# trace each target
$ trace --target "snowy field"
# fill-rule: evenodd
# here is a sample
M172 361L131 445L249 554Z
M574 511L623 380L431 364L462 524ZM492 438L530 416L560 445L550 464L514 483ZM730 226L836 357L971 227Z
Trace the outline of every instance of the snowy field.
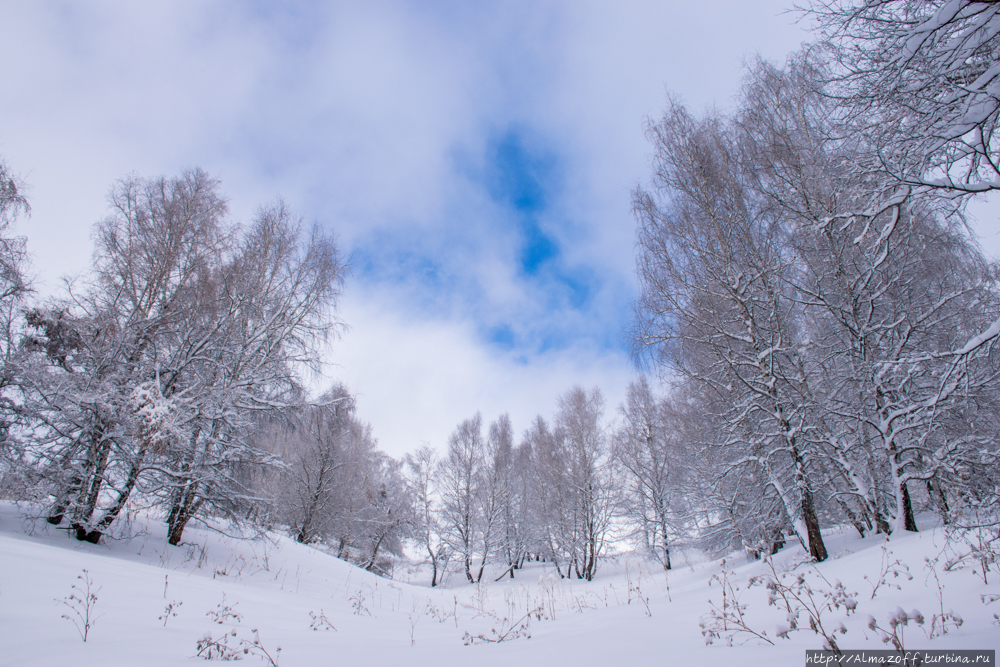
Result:
M235 539L214 531L189 528L182 547L167 546L163 522L137 517L132 520L128 536L97 545L81 543L43 522L24 518L29 508L3 503L0 516L0 665L200 665L199 642L209 636L223 645L201 651L234 651L252 664L301 665L518 665L802 665L806 648L821 648L823 639L809 629L809 612L800 611L797 630L792 630L782 597L797 593L803 605L815 602L819 621L843 648L886 648L880 637L891 633L893 615L923 616L895 628L907 649L999 649L1000 628L994 615L1000 613L1000 581L995 562L985 577L969 546L947 545L941 528L885 539L881 536L860 540L852 530L824 534L832 558L819 566L797 565L804 555L797 545L774 556L775 571L738 553L725 561L709 561L692 554L678 555L674 570L665 575L658 565L626 554L605 560L593 582L559 580L549 566L534 564L501 581L469 585L454 571L441 588L429 589L422 570L397 570L395 580L378 577L318 550L278 536L255 540ZM96 594L86 643L69 617L87 609L71 597L89 576ZM767 639L745 632L731 633L733 619L711 619L711 608L723 609L722 577L725 572L727 606L737 594L746 627ZM747 587L750 577L776 574L785 586L769 590L764 584ZM718 629L720 637L707 646L702 624ZM795 583L801 573L813 596ZM787 640L775 635L788 628Z

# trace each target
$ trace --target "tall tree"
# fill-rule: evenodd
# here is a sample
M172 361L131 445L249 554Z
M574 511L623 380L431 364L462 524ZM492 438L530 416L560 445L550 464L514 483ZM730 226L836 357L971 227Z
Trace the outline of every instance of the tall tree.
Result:
M461 557L465 574L469 583L477 583L481 578L484 566L489 554L482 549L483 522L481 505L483 460L485 445L482 434L482 416L477 413L473 418L462 421L450 437L447 455L441 462L439 477L442 502L442 519L445 531L445 537L451 550ZM480 562L477 575L473 573L473 562L478 555Z
M429 445L424 445L415 452L407 455L404 460L408 471L407 479L414 505L414 519L413 534L427 553L432 569L431 587L436 587L439 581L439 568L447 562L449 554L442 537L442 531L440 517L440 500L437 491L437 481L438 461L434 450Z
M628 386L626 401L621 410L623 419L615 437L615 458L626 471L630 482L629 491L624 503L626 512L643 537L643 545L667 570L671 569L670 550L672 538L676 532L675 489L680 488L674 450L676 433L670 422L669 406L655 397L646 377L642 377Z
M731 454L727 474L738 474L745 468L758 470L781 501L798 538L818 562L826 558L815 500L816 474L813 449L805 436L810 400L802 385L797 356L799 328L785 278L790 262L784 250L788 232L751 191L733 132L718 115L696 120L674 102L661 122L649 127L656 151L655 192L636 190L634 204L639 223L639 273L642 289L639 306L639 345L656 350L657 358L682 376L732 398L719 444Z
M55 498L48 520L57 525L67 518L78 538L96 542L118 516L139 484L167 505L169 541L177 545L188 522L206 509L236 518L254 501L240 469L264 463L267 457L251 437L261 414L292 404L298 371L317 362L317 344L339 326L332 314L344 272L333 241L315 229L304 239L300 225L281 203L261 210L245 231L230 223L218 182L197 169L172 179L127 178L114 186L109 197L113 212L97 226L94 271L80 289L72 285L68 297L28 312L23 379L25 409L37 422L36 460L44 466Z

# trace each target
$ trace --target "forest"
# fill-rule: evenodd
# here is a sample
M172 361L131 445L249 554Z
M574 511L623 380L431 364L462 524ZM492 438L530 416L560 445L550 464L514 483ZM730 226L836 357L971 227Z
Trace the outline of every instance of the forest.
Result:
M29 241L10 232L32 209L16 165L0 163L0 499L18 502L80 543L106 542L130 512L147 512L165 522L167 544L181 546L190 527L224 523L258 535L272 530L385 577L411 561L429 568L432 588L450 571L469 584L516 575L529 564L545 562L562 578L592 581L609 556L634 549L670 572L676 551L698 549L714 557L740 551L753 561L800 544L815 564L829 559L824 530L845 525L859 537L918 532L917 515L931 513L955 535L976 534L984 577L1000 560L1000 266L984 254L965 221L968 202L1000 190L1000 4L988 2L877 1L816 3L808 12L819 38L779 63L751 61L733 110L695 113L675 98L645 128L652 156L649 180L632 191L638 290L627 340L638 372L622 406L607 405L599 387L568 387L551 415L539 415L523 433L515 433L509 416L473 414L456 425L447 443L432 443L396 459L380 451L374 429L357 416L357 397L340 382L317 394L308 390L326 344L344 328L337 302L350 286L348 261L328 230L308 223L279 199L262 206L248 223L234 221L221 182L197 168L169 177L128 176L111 185L107 216L94 226L91 270L52 298L39 299L29 279Z

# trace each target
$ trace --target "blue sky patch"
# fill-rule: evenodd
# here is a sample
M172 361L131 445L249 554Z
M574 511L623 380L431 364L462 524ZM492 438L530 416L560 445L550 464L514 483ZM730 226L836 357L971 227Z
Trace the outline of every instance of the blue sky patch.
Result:
M498 137L487 150L488 164L484 180L492 199L509 209L519 229L522 241L518 259L522 273L535 276L543 265L557 258L560 252L557 241L543 229L540 216L549 211L551 204L561 190L559 161L544 143L527 131L510 129Z

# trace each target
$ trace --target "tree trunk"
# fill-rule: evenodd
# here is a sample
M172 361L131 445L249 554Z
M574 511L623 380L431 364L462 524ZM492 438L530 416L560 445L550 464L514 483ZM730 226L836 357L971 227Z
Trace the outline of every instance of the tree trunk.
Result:
M927 480L927 489L929 497L933 499L935 505L942 519L944 525L949 525L949 507L945 496L942 489L941 485L937 479Z
M907 483L904 481L900 484L903 503L904 519L904 529L909 532L919 532L914 517L910 495L908 491Z
M828 558L828 554L823 541L819 523L816 514L812 493L808 488L804 488L802 494L801 507L802 517L807 529L810 553L816 562L822 562Z
M197 483L193 483L182 490L175 499L173 506L168 517L168 543L174 546L179 545L186 525L197 512L203 502L198 496Z

